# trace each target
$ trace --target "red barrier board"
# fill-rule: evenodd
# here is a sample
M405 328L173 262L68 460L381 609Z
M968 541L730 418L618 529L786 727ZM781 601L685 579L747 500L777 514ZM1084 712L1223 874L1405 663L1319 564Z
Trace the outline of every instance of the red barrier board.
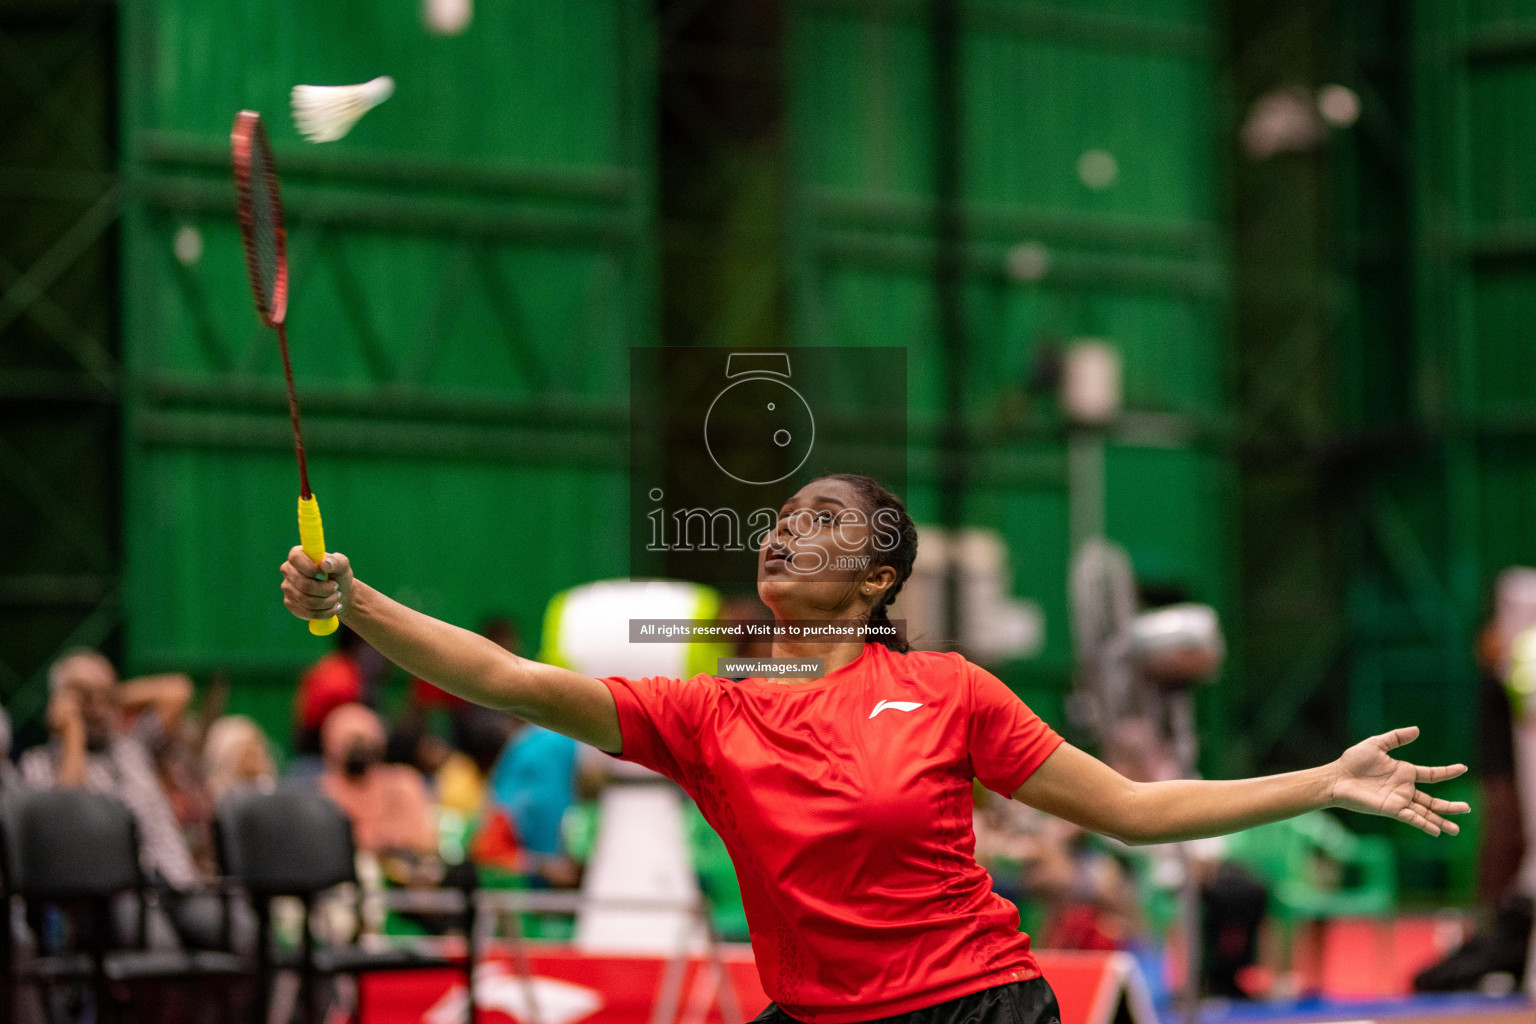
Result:
M1035 950L1034 956L1056 995L1062 1011L1062 1024L1111 1024L1121 1001L1125 1002L1134 1024L1158 1024L1148 989L1134 958L1128 953L1116 952Z
M668 960L662 958L586 955L568 947L530 944L531 987L509 958L489 957L477 973L476 986L482 1024L654 1024L657 1002L666 1000ZM1157 1024L1133 957L1120 953L1038 951L1036 955L1062 1006L1062 1024L1111 1024L1121 1000L1125 1000L1135 1024ZM459 1024L463 1019L464 987L459 977L451 972L423 971L373 975L365 979L366 1024ZM673 986L675 1010L660 1024L724 1024L711 970L702 958L692 958L683 968L681 984ZM723 955L742 1020L751 1020L767 1003L748 946L726 946Z
M665 996L663 981L670 962L666 958L582 954L568 947L529 944L533 991L508 957L492 956L477 970L476 988L481 1024L651 1024L656 1002ZM378 973L365 979L366 1024L460 1024L465 989L460 975L444 971ZM702 958L691 958L685 966L681 985L677 987L677 1011L669 1024L723 1024L711 972ZM759 983L749 946L730 946L722 953L743 1019L750 1020L769 1002Z

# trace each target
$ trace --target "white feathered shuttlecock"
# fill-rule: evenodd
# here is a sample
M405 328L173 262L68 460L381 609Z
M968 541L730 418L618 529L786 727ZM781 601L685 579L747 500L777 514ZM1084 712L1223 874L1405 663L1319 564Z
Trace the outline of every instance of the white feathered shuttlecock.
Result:
M381 76L367 82L355 85L331 86L297 85L291 90L291 107L296 128L303 137L312 142L326 142L340 140L366 112L389 98L394 90L394 80L389 76Z

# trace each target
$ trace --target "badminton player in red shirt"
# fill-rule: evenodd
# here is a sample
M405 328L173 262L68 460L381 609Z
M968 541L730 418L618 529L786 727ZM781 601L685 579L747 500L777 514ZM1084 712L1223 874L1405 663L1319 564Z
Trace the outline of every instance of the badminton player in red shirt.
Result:
M723 839L737 868L761 982L773 1001L758 1021L843 1024L899 1017L909 1024L1056 1024L1060 1011L1034 960L1014 907L996 895L973 855L972 780L1083 827L1132 843L1158 843L1223 834L1329 806L1394 817L1434 835L1459 831L1445 816L1468 812L1468 805L1432 798L1417 786L1459 776L1465 766L1418 767L1389 754L1418 735L1414 726L1367 739L1322 768L1248 780L1133 783L1058 736L997 678L953 653L904 652L854 635L806 642L775 641L774 656L824 659L824 675L805 679L592 678L513 655L486 638L406 608L356 579L345 555L327 553L320 569L296 546L282 566L284 602L301 619L337 616L400 667L454 694L509 712L660 772L684 787ZM841 474L812 481L789 499L759 549L759 595L779 620L880 621L912 569L917 533L899 500L868 477ZM858 572L831 571L853 554Z

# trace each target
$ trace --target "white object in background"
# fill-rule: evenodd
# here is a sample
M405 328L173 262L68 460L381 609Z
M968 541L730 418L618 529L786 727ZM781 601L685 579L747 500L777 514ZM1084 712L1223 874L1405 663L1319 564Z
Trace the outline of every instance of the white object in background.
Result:
M1356 124L1361 112L1361 102L1357 93L1346 86L1338 84L1329 84L1319 90L1317 96L1317 109L1323 119L1335 128L1347 128Z
M1218 615L1212 606L1193 603L1181 603L1141 613L1135 618L1132 631L1134 650L1140 664L1164 685L1183 685L1212 682L1225 657L1225 645Z
M183 224L176 232L173 242L174 255L183 266L192 267L200 261L204 250L202 234L195 225Z
M686 907L700 899L686 836L681 792L645 767L609 758L610 770L620 779L653 781L610 784L601 797L599 830L582 887L588 905L578 914L576 944L586 950L675 953L683 942L694 942L698 918ZM714 674L718 645L694 643L630 643L630 619L712 620L719 614L719 593L699 584L665 580L637 581L619 579L586 583L555 595L547 606L538 660L592 676L690 678L702 671ZM671 901L673 907L628 907L604 905L605 900Z
M1528 626L1513 636L1505 681L1511 708L1516 784L1525 830L1525 851L1515 883L1518 894L1536 899L1536 626ZM1500 575L1496 589L1496 626L1501 614L1510 620L1512 629L1529 606L1519 600L1530 597L1530 569L1507 569ZM1527 994L1536 996L1536 924L1533 925L1525 978Z
M906 620L907 638L915 649L938 649L943 640L946 577L952 562L958 562L961 574L959 604L961 646L978 661L987 662L1035 656L1044 644L1044 617L1036 602L1010 596L1011 582L1006 544L996 531L972 528L961 531L958 543L952 541L949 532L939 527L919 526L918 555L911 575L890 610L892 620Z
M1068 416L1077 424L1106 425L1120 413L1122 397L1121 359L1118 350L1108 342L1095 339L1084 339L1071 344L1066 353L1062 369L1061 402Z
M543 1024L573 1024L598 1012L604 1005L602 994L594 989L562 980L539 976L524 978L512 972L503 964L492 961L475 968L473 981L478 1012L498 1011L516 1021ZM459 1024L466 1019L467 1003L464 985L454 985L421 1018L423 1024Z
M297 131L308 140L315 143L335 141L345 136L364 113L388 99L394 92L394 80L389 76L381 76L361 84L336 86L295 85L290 94L292 113Z
M1504 651L1505 663L1498 667L1499 672L1506 675L1506 684L1514 691L1528 682L1536 682L1523 676L1508 675L1516 642L1526 630L1536 627L1536 569L1523 566L1512 566L1501 571L1495 580L1493 627L1498 646Z
M1078 176L1084 186L1096 191L1102 191L1112 186L1118 179L1119 171L1118 162L1112 153L1102 149L1091 149L1082 153L1077 163Z
M691 948L703 948L704 933L694 908L701 899L685 836L681 792L672 786L652 783L619 783L606 788L600 802L601 825L582 886L584 905L577 918L575 944L582 951L595 952L675 954L685 943ZM624 900L659 904L654 906L623 906Z
M548 604L539 660L595 677L618 675L633 678L652 676L688 678L702 671L714 673L708 657L699 657L702 649L716 646L686 643L630 643L630 619L713 620L719 611L719 592L699 584L665 580L632 581L619 579L598 581L575 587L556 595Z
M1050 251L1044 244L1034 241L1026 241L1013 246L1008 252L1006 258L1007 271L1010 277L1017 281L1029 283L1037 282L1045 278L1050 269L1051 261Z
M473 19L473 0L423 0L423 21L427 29L434 34L449 36L462 34L467 28Z
M690 678L700 673L715 674L718 657L731 653L727 646L699 643L630 643L630 619L714 620L719 613L719 592L700 584L663 580L636 581L620 579L591 582L556 594L546 606L538 660L596 678L608 676ZM621 778L655 778L657 774L637 764L608 758L610 773Z
M1318 98L1302 87L1292 85L1273 88L1255 100L1240 130L1240 138L1247 155L1254 160L1265 160L1282 153L1310 151L1327 139L1326 127L1320 114Z

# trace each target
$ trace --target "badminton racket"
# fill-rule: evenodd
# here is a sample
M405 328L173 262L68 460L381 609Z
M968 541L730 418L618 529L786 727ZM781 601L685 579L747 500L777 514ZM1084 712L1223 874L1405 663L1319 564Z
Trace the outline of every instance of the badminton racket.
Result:
M247 268L257 313L263 325L275 330L279 342L300 479L298 522L302 549L319 566L326 552L322 522L317 500L310 487L286 332L286 313L289 281L283 211L275 162L259 113L245 109L237 114L231 135L238 217ZM338 627L337 617L309 620L309 631L317 636L333 633Z

